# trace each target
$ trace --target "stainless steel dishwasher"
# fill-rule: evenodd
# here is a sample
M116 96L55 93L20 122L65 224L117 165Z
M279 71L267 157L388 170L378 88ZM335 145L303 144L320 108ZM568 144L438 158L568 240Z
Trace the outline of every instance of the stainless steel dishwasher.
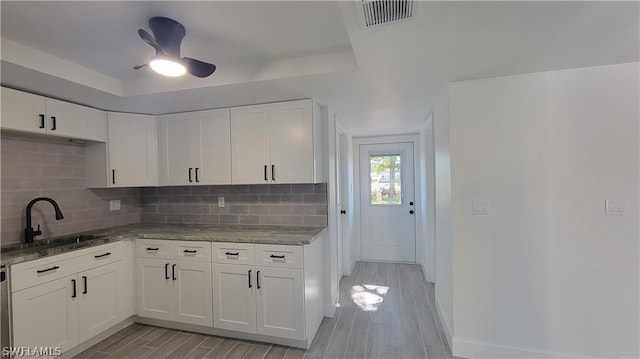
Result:
M9 275L8 268L3 264L0 268L0 351L4 348L10 346L10 325L8 305L9 292L8 287L8 283Z

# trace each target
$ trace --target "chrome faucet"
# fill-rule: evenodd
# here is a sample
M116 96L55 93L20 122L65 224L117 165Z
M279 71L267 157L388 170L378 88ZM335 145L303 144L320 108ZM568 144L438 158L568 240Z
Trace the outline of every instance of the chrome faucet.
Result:
M32 223L31 212L32 208L35 203L41 201L46 201L52 204L54 208L55 212L55 216L56 220L60 220L64 218L62 213L57 202L50 198L44 197L39 197L34 199L29 202L26 208L26 219L25 238L25 242L29 243L34 241L34 237L42 234L39 224L37 230L32 229L31 221Z

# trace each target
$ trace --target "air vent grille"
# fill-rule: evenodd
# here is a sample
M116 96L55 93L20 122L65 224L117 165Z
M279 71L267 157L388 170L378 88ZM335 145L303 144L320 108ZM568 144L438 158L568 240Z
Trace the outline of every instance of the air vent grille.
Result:
M366 27L368 27L397 21L407 19L412 17L414 13L414 0L361 0L364 23Z

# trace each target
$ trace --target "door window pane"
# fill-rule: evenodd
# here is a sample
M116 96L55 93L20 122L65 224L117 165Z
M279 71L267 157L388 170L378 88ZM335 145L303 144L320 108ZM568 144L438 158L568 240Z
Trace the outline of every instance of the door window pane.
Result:
M401 163L401 155L370 155L370 185L371 189L370 202L371 205L402 205Z

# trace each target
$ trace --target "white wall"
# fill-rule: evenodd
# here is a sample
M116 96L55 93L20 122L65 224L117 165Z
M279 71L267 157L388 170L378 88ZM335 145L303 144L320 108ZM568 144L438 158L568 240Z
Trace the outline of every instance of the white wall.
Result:
M453 257L452 253L451 218L451 157L449 139L449 94L445 92L432 111L434 155L435 181L435 239L436 263L435 296L438 313L443 323L447 340L451 345L454 328L453 293L452 261Z
M639 273L638 220L639 165L638 130L639 78L638 63L547 72L449 84L452 198L454 354L467 357L509 357L573 355L583 357L639 357ZM437 141L445 135L436 111L434 116L436 135L436 174L446 171L446 147ZM623 216L605 216L605 198L624 202L627 214ZM491 200L491 215L473 215L471 209L474 198ZM436 288L440 303L447 316L445 284L437 282ZM438 279L442 279L440 259L448 250L438 247ZM446 230L437 228L439 244L446 241ZM446 196L446 184L439 188L439 180L436 184L437 195ZM444 200L439 200L437 209L447 211Z
M418 208L418 226L417 241L416 245L417 249L417 263L421 265L425 273L425 276L428 281L435 282L435 262L436 258L435 253L435 189L433 127L432 115L430 114L427 118L425 125L420 132L419 166L420 176L420 198L417 204Z

